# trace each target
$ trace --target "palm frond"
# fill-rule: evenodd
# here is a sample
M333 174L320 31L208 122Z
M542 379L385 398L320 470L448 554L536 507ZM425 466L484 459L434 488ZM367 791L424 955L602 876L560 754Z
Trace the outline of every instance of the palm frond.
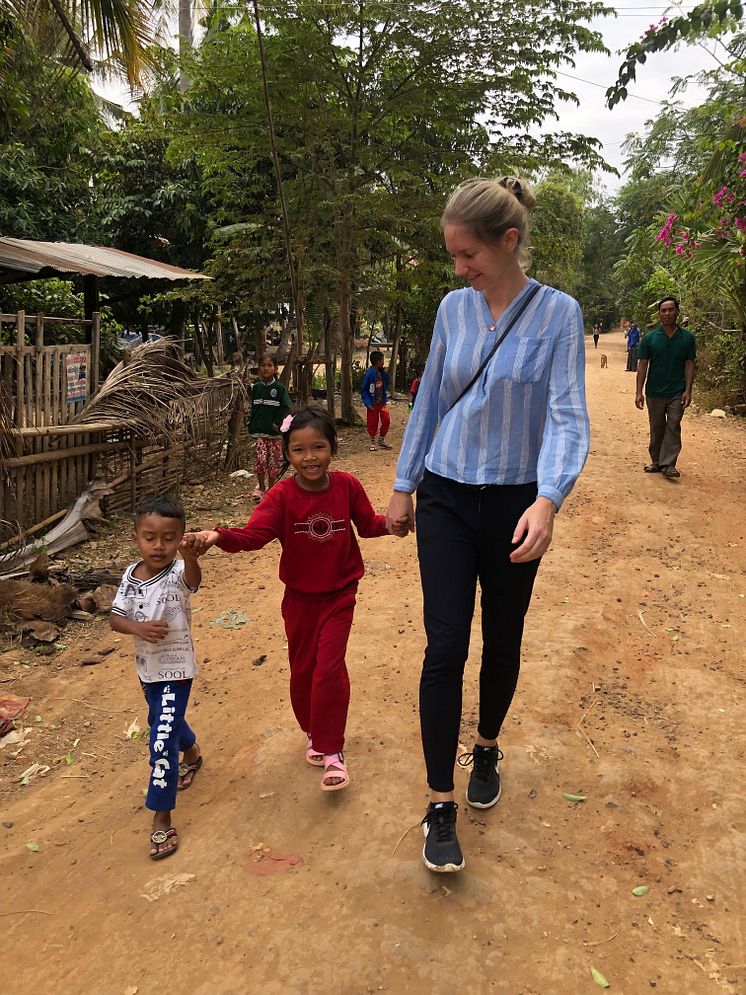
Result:
M162 437L174 444L201 436L204 424L219 411L224 412L227 418L238 394L245 401L246 390L239 377L230 375L218 378L201 378L177 356L171 343L164 339L136 347L126 360L117 365L96 394L73 420L75 424L108 423L113 428L129 427L138 438Z

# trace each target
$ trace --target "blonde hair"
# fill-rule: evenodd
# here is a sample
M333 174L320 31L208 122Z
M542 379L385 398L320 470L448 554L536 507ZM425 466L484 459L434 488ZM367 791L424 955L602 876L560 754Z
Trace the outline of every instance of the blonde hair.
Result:
M530 185L524 180L510 175L499 179L473 178L459 185L450 195L441 218L441 227L450 224L459 224L469 229L474 236L484 242L498 241L509 228L516 228L519 233L516 251L517 259L522 268L526 269L530 262L530 248L528 244L528 214L535 207L536 200Z

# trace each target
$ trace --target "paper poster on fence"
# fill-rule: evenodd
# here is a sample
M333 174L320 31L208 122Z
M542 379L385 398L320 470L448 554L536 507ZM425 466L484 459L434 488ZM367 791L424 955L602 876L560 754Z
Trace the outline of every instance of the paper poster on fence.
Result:
M74 403L85 399L88 395L88 353L83 351L78 353L68 353L66 357L67 403Z

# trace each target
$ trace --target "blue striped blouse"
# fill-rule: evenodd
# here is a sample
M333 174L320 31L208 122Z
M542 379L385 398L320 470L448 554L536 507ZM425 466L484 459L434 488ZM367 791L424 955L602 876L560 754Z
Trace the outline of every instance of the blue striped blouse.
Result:
M561 506L583 467L589 450L589 426L584 387L585 353L582 317L578 303L564 292L544 286L509 333L480 378L451 411L450 406L468 384L535 280L530 281L495 324L484 296L470 287L448 293L439 306L429 356L402 444L394 490L410 493L416 489L426 468L436 474L466 484L517 484L538 481L538 494Z

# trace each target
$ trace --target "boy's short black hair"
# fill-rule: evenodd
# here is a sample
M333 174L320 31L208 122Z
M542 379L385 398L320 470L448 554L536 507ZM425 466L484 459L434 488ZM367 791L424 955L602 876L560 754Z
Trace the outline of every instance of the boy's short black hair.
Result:
M318 405L307 405L292 414L292 420L287 430L282 434L284 455L288 458L288 445L291 433L304 428L312 427L318 430L327 440L331 446L332 455L336 455L338 448L338 437L334 421L326 409Z
M139 526L141 519L146 516L152 514L165 518L178 520L183 532L186 526L186 519L183 507L179 502L167 497L154 497L143 500L137 507L135 514L135 529Z
M377 350L370 353L370 361L371 365L372 365L379 361L385 359L384 354L380 351Z

